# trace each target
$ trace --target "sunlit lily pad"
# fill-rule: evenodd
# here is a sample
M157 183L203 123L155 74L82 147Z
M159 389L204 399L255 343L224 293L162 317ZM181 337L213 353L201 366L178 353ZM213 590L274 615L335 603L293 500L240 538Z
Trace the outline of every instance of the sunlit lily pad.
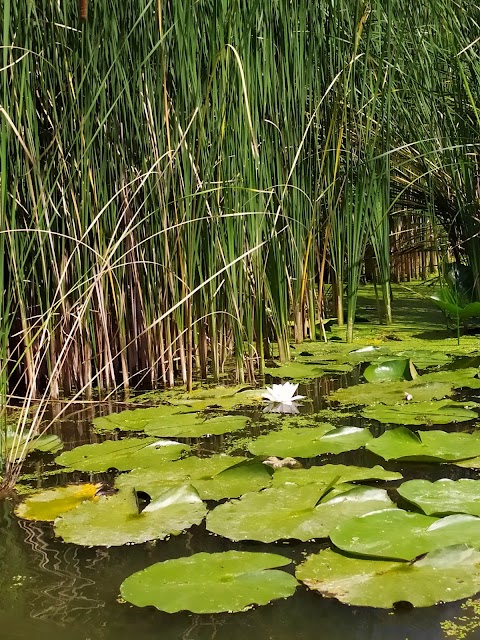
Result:
M357 449L365 445L372 437L370 430L353 427L345 427L331 430L331 425L324 424L309 428L284 429L261 436L249 444L248 448L251 453L260 456L299 457L313 457L327 453L336 454Z
M449 433L439 430L420 432L414 432L407 428L401 427L384 432L380 437L367 442L366 448L385 459L434 462L451 462L480 456L480 438L478 434L458 433Z
M198 481L209 481L228 469L245 462L245 458L238 456L215 455L208 458L201 458L194 456L173 462L164 462L160 464L152 464L149 468L139 469L120 476L115 480L115 486L122 489L141 490L150 495L180 484L194 484ZM220 491L220 486L225 479L224 477L210 487L211 492ZM204 485L200 485L205 493L209 493ZM230 475L230 480L234 481Z
M275 471L272 484L275 487L290 483L301 485L313 483L328 485L332 479L338 477L337 482L341 483L368 480L381 480L386 481L402 479L402 473L387 471L379 465L369 468L352 465L341 465L327 464L320 466L315 466L308 469L296 469L282 468Z
M224 409L230 409L235 406L254 404L262 401L262 390L249 388L244 385L228 386L217 385L212 387L199 387L188 392L174 389L169 391L164 392L165 399L172 404L178 407L184 406L191 409L201 410L211 407L220 407Z
M479 389L480 387L479 369L471 367L463 369L446 370L424 374L421 378L422 381L435 382L447 382L457 389L464 388Z
M168 440L159 440L152 438L129 438L115 441L110 440L97 444L89 444L80 446L63 453L54 460L57 464L80 471L97 472L103 472L112 468L122 471L152 466L167 460L172 460L179 457L183 452L191 448L187 445Z
M434 482L418 479L405 482L398 488L398 492L402 497L418 507L427 515L443 515L455 513L464 513L480 517L480 480L466 479L453 480L449 479L441 479Z
M164 404L155 407L127 410L94 419L93 423L97 431L111 431L115 430L128 431L143 431L147 425L153 426L153 424L163 424L165 419L183 413L192 412L192 408L185 406L177 406Z
M267 543L283 539L295 539L306 541L310 539L327 537L331 529L343 521L357 515L379 509L394 507L385 490L362 487L351 489L331 498L327 497L318 505L326 488L321 485L309 484L304 486L290 485L267 489L260 492L245 494L241 499L225 503L215 508L207 517L207 529L232 540L256 540Z
M245 428L249 421L248 417L237 415L220 416L205 420L204 416L197 414L187 414L166 418L159 422L148 423L144 430L146 434L161 437L171 437L194 438L206 435L220 435L229 432L233 432Z
M3 435L0 433L0 452L5 447L10 458L14 456L18 459L22 456L34 451L39 451L45 453L55 453L62 449L63 444L58 435L46 434L39 436L34 436L28 439L28 431L18 440L13 433L7 433L5 440L5 445L3 445Z
M365 417L377 420L383 423L418 425L447 424L454 422L462 422L478 418L478 413L469 408L477 404L471 402L467 404L450 400L439 400L441 401L404 403L399 405L387 406L378 405L364 409L361 414Z
M324 369L317 365L308 364L304 362L293 361L288 363L283 364L277 367L266 367L264 372L278 378L291 378L297 380L318 378L324 374Z
M334 545L344 551L352 554L379 558L410 561L425 553L455 544L466 544L478 548L480 537L480 518L463 514L457 514L438 519L428 516L396 509L388 509L356 517L342 523L330 532L330 537Z
M203 500L213 500L217 501L226 498L236 498L248 492L253 492L258 491L267 487L271 484L271 474L267 467L260 463L252 463L248 461L227 469L213 477L208 479L192 479L191 483L195 488Z
M100 487L100 484L77 484L41 491L29 496L15 508L16 515L22 518L30 520L47 521L53 521L61 514L74 508L78 505L86 500L92 500Z
M121 585L121 597L137 606L153 606L160 610L172 613L185 610L197 613L239 612L252 605L264 605L275 599L289 597L294 593L298 584L294 577L285 572L271 569L289 564L291 560L279 555L260 553L232 551L220 553L200 553L155 564L128 577Z
M142 543L150 540L163 539L170 535L177 535L195 524L200 524L206 513L206 507L193 487L186 485L162 491L152 497L151 502L140 512L134 491L124 490L110 496L101 496L97 502L84 502L71 511L65 513L55 520L55 533L65 541L85 546L117 546L129 543Z
M351 386L347 388L341 388L332 393L328 399L348 405L371 405L381 403L381 404L390 405L404 402L407 396L410 402L427 402L432 400L441 399L451 394L453 390L453 385L446 382L423 382L423 377L417 377L414 381L409 381L374 383L370 383Z
M440 602L448 602L468 597L480 591L480 552L465 545L455 545L428 553L425 557L412 563L397 562L346 557L330 549L324 550L317 554L309 556L296 570L296 576L310 589L318 592L324 597L335 598L344 603L360 606L391 608L397 603L408 602L417 607L425 607L432 606Z
M379 362L373 362L364 370L364 376L367 381L371 383L376 382L390 382L402 380L413 380L417 375L414 365L408 358L395 358L397 359L386 360Z

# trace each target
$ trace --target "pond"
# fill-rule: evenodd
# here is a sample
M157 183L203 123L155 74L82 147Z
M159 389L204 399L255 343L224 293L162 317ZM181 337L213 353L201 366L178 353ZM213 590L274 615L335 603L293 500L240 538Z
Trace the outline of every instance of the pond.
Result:
M273 542L233 541L208 531L204 521L181 534L162 540L115 547L89 546L62 542L55 534L51 523L28 520L15 516L11 502L0 503L0 612L2 623L2 637L12 640L34 637L39 640L132 640L174 639L231 640L248 637L261 639L324 638L331 640L437 640L448 637L448 622L467 616L471 625L476 615L464 600L422 608L400 606L395 610L379 608L351 606L321 596L300 584L293 596L233 614L164 613L152 607L138 608L119 599L120 586L127 577L155 563L203 552L243 551L279 554L294 561L281 569L293 575L296 567L308 556L328 547L326 540L300 542L295 540ZM476 470L452 465L384 460L362 447L351 451L301 459L306 468L327 464L343 464L370 467L380 464L387 470L401 473L404 479L477 478ZM331 374L303 385L298 390L311 401L300 407L301 415L313 413L325 420L331 405L339 412L335 426L371 427L376 439L386 428L381 423L360 415L359 409L345 411L341 405L329 404L324 398L335 389L359 383L361 367L348 374ZM260 408L233 411L252 419L246 430L231 434L179 440L193 446L191 454L205 456L222 452L245 455L245 445L272 430ZM74 482L113 482L113 472L96 474L79 472L57 473L51 455L33 454L25 470L33 475L29 486L34 488L59 486ZM92 417L106 408L99 407L70 415L57 429L68 450L84 443L101 441L113 437L93 430ZM471 419L440 427L446 432L471 432L476 421ZM394 501L400 501L396 489L401 481L385 482L380 480L369 483L378 488L387 488ZM463 392L452 397L465 400L469 392ZM386 424L389 431L398 427L399 422ZM474 639L478 629L465 637ZM216 504L208 501L209 509ZM117 406L114 411L126 408Z

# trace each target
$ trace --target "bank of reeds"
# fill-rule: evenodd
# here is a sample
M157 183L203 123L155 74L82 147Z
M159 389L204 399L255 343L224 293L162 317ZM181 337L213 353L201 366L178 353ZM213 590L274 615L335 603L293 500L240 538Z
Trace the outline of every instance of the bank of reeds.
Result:
M290 358L290 342L314 336L322 316L323 282L333 280L338 321L342 323L346 301L347 338L352 341L357 292L366 246L373 252L387 322L392 318L389 294L391 214L415 197L421 227L426 214L444 223L459 252L466 252L478 274L478 45L478 9L472 0L453 3L424 0L414 6L404 0L336 2L236 0L232 2L141 0L132 4L103 0L88 3L88 20L81 22L76 1L3 2L3 40L1 52L0 235L0 390L3 405L8 395L26 397L25 410L36 396L46 398L139 386L173 385L179 379L190 387L195 376L219 378L232 363L239 381L253 380L274 348L283 360ZM32 432L43 414L39 408Z

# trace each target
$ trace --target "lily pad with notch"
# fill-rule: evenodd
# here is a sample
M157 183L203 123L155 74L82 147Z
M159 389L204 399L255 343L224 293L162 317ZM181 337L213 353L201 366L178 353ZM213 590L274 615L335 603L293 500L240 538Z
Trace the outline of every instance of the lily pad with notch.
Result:
M137 493L133 490L121 490L113 495L99 497L98 502L84 502L71 511L62 514L54 523L55 533L65 541L84 546L117 546L133 543L137 544L153 540L163 539L170 535L178 535L193 525L201 523L206 513L206 507L194 488L188 485L183 485L149 494L150 502L140 512Z
M143 468L166 461L174 460L190 449L189 445L169 440L160 440L153 438L128 438L121 440L108 440L101 443L82 445L63 453L55 459L56 464L80 471L95 472L104 472L110 469L116 469L120 471L125 471L137 468Z
M382 608L392 608L398 603L410 602L414 607L428 607L443 602L450 602L473 595L480 590L480 551L465 545L453 545L428 553L425 557L410 563L347 557L329 548L309 557L296 570L296 577L310 589L327 598L335 598L341 602L352 605Z
M367 382L391 382L401 380L412 380L418 375L414 366L411 360L407 358L395 358L397 359L384 360L372 363L364 370L364 376Z
M351 488L343 484L332 498L328 493L329 489L338 479L334 478L329 486L310 484L302 486L294 485L287 485L263 490L257 493L248 493L238 500L230 501L215 508L207 517L207 530L232 540L255 540L267 543L285 539L295 539L304 541L327 537L331 529L343 521L357 515L379 509L394 508L393 504L384 490L364 487Z
M158 424L162 424L165 419L183 413L193 412L192 408L187 406L177 406L170 404L163 404L153 407L145 408L141 408L119 412L96 418L93 421L94 426L97 431L112 431L116 430L125 431L135 431L142 432L147 425Z
M264 605L275 599L289 597L294 593L298 585L297 580L287 572L275 570L290 563L291 559L275 554L233 551L227 551L218 553L198 553L188 557L169 560L155 564L128 577L121 585L121 596L130 603L140 607L149 606L171 613L187 610L198 614L242 611L253 605Z

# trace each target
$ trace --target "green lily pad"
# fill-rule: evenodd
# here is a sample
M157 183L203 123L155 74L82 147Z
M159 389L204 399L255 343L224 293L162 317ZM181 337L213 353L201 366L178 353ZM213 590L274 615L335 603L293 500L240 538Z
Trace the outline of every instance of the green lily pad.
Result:
M163 424L165 419L183 413L193 412L191 408L187 406L177 406L164 404L155 407L127 410L94 419L93 422L94 426L97 431L111 431L115 430L128 431L143 431L147 425L153 426L153 424Z
M406 403L390 406L377 405L366 409L362 411L362 415L368 418L377 420L383 423L419 425L444 424L449 424L455 422L462 422L478 418L478 413L465 406L465 403L457 402L448 399L439 401ZM477 406L476 403L469 402L468 406Z
M296 469L282 468L275 471L273 478L272 486L276 487L286 484L293 483L299 485L304 485L312 483L329 485L333 479L338 477L338 482L342 483L367 480L380 480L387 481L400 479L404 476L400 473L387 471L379 465L369 468L352 465L330 464L319 466L315 466L308 469Z
M258 456L300 457L307 458L329 453L336 454L360 448L373 438L369 430L353 427L345 427L331 430L331 425L324 424L308 428L284 429L261 436L249 444L248 448L251 453Z
M438 603L463 599L480 591L480 552L464 545L455 545L428 553L424 558L408 564L388 561L363 559L346 557L328 548L310 557L296 569L296 577L310 589L319 592L323 597L334 598L349 605L389 608L400 602L409 602L416 607L428 607Z
M122 471L152 466L166 460L172 460L179 457L183 452L191 448L187 445L167 440L157 440L153 438L129 438L121 440L108 440L98 444L92 444L82 445L71 450L63 453L54 460L57 464L80 471L97 472L104 472L112 468Z
M407 512L399 509L387 509L366 514L343 522L330 532L330 537L334 545L340 549L351 554L388 559L410 561L423 554L455 544L466 544L477 547L480 539L480 518L463 514L457 514L438 519L420 514Z
M212 387L199 387L188 392L180 391L176 389L164 392L164 396L170 403L179 407L183 406L192 409L201 410L211 407L220 407L224 409L230 409L236 406L246 405L258 403L262 400L262 390L245 388L245 385L230 386L228 387L219 385Z
M142 543L150 540L163 539L170 535L178 535L195 524L200 524L206 513L206 507L193 487L187 485L171 488L152 496L152 500L140 513L135 492L124 490L110 496L101 496L97 502L83 502L73 510L62 514L54 523L55 533L65 541L85 546L117 546L129 543Z
M203 500L212 500L217 501L226 498L236 498L248 492L255 492L270 486L272 477L271 473L266 466L260 463L253 463L249 461L224 470L212 478L204 479L192 479L191 483L195 488Z
M428 462L452 462L480 456L480 438L477 434L459 433L448 433L437 430L418 433L404 427L400 427L385 432L379 437L370 441L366 445L367 449L387 460L423 461Z
M208 458L190 457L173 462L164 462L160 464L151 464L149 468L135 470L130 473L119 476L115 481L115 486L121 489L140 490L152 495L167 488L182 484L193 484L197 481L205 481L213 479L224 471L241 463L245 463L245 458L238 456L215 455ZM212 484L212 492L216 490Z
M365 369L364 374L365 379L370 383L377 382L389 382L401 380L413 380L417 375L415 368L411 360L404 358L396 358L398 359L387 360L376 363L377 362L372 363Z
M398 492L402 497L418 507L427 515L443 515L455 513L464 513L480 517L480 480L466 479L453 480L449 479L441 479L434 482L419 479L405 482L398 488Z
M362 487L357 487L321 501L326 487L312 484L302 486L290 485L267 489L257 493L248 493L238 500L225 503L215 508L207 517L207 530L233 540L256 540L267 543L283 539L295 539L305 541L316 538L324 538L328 536L331 529L343 521L357 515L379 509L394 507L385 490Z
M61 514L76 507L78 505L86 500L93 500L101 484L76 484L63 487L41 491L29 496L21 503L16 507L15 512L17 516L28 520L43 521L53 521Z
M277 598L285 598L293 595L298 585L296 579L288 573L271 569L289 564L291 560L279 555L249 552L228 551L220 553L200 553L155 564L128 577L121 585L121 597L139 607L150 606L171 613L186 610L199 614L204 613L236 612L241 611L254 604L264 605Z
M476 389L480 388L479 369L472 367L462 369L446 370L424 374L421 378L422 381L431 382L446 382L452 385L455 389L466 388Z
M245 428L250 420L244 416L236 415L220 416L207 420L203 416L195 414L186 414L166 418L160 422L154 422L147 424L144 430L146 434L159 437L171 437L194 438L200 437L206 435L220 435L229 432L233 432Z
M33 451L39 451L45 453L55 453L62 449L63 443L59 436L50 434L46 434L39 436L34 436L29 439L26 432L20 439L19 444L14 433L7 433L5 440L5 444L3 446L4 436L0 434L0 451L5 447L8 455L13 456L13 448L15 448L16 459L20 458L25 447L25 455Z
M283 364L277 367L266 367L264 372L278 378L291 378L297 380L319 378L324 374L324 369L320 366L309 364L302 362L293 361L288 363Z
M453 390L453 384L445 382L423 382L423 377L418 377L413 381L373 383L361 384L339 389L330 395L328 399L347 405L373 405L379 403L389 405L403 402L408 396L412 398L408 401L415 403L441 399L451 394Z

